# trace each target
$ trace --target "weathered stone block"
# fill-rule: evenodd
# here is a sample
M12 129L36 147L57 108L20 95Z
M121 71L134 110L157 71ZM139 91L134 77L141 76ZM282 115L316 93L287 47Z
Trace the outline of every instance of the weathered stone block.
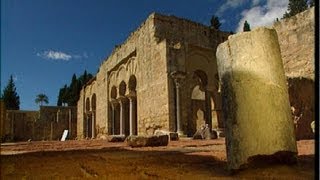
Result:
M108 138L108 142L124 142L126 138L125 135L110 135L112 136L108 136L107 140Z
M178 133L174 132L171 132L163 130L155 130L154 133L154 135L158 136L161 135L167 135L169 136L169 140L174 141L175 141L179 140L179 136Z
M127 144L132 147L139 147L156 146L167 146L169 141L169 137L168 135L150 136L137 136L131 135L133 136L128 136L126 140Z
M217 139L218 136L216 131L214 130L209 131L211 130L207 127L204 128L197 130L198 131L194 134L193 139Z
M259 28L253 31L241 33L229 37L228 41L219 45L217 51L217 58L219 77L222 83L223 112L226 122L227 160L229 169L239 169L241 165L246 164L249 158L258 155L272 155L278 152L292 152L292 154L297 154L297 149L294 131L294 127L291 115L288 92L276 31L271 29L263 28Z

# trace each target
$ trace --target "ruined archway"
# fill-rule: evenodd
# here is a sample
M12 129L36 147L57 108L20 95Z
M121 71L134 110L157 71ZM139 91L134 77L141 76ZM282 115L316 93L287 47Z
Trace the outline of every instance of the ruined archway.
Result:
M188 119L188 127L187 134L188 136L192 136L196 131L207 124L208 124L210 128L212 127L211 122L211 115L212 117L211 111L210 94L207 88L208 84L208 79L207 75L204 71L200 70L195 70L192 75L192 78L190 83L194 85L192 86L191 90L190 99L191 101L190 108L191 115Z

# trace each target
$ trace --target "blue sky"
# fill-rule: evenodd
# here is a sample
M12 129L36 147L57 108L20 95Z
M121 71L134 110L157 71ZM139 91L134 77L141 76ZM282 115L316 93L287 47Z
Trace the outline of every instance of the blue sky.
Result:
M120 44L147 18L150 13L157 12L167 15L173 15L185 18L208 25L212 15L217 15L222 23L221 29L225 31L241 31L244 20L248 20L252 28L257 26L270 25L277 17L281 18L287 8L288 0L228 0L224 1L218 0L138 0L134 1L130 0L1 0L1 93L7 84L10 75L13 75L18 93L20 97L20 109L27 110L38 110L38 105L33 101L38 93L46 93L49 98L49 105L56 105L59 89L65 84L69 84L74 73L78 76L86 70L95 75L102 61L110 54L115 45Z

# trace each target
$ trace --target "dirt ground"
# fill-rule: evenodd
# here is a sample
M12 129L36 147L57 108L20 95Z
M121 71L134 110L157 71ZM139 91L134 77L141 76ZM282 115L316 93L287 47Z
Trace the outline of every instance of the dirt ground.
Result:
M57 141L35 142L5 143L1 144L1 179L28 179L69 178L80 179L87 178L110 179L219 179L314 179L314 140L303 140L297 141L298 147L298 163L293 165L285 165L277 163L264 163L255 165L231 175L226 168L226 161L225 138L221 138L214 140L200 140L182 139L179 141L171 141L167 147L155 147L133 148L129 147L124 143L111 143L104 140L84 140L78 141L74 140L62 142Z

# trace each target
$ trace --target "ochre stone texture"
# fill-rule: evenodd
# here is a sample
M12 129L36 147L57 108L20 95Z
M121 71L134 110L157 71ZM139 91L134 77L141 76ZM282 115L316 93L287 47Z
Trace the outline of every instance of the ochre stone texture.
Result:
M314 66L315 60L314 56L315 42L315 34L314 7L313 7L305 11L289 18L284 19L278 22L274 23L273 27L277 32L281 51L286 77L302 77L314 80Z
M180 18L152 13L136 31L132 33L122 45L116 46L112 53L101 65L95 77L82 88L78 105L78 127L77 132L79 138L98 138L104 134L147 135L152 135L156 129L160 129L175 132L177 128L176 121L176 84L170 73L177 71L185 73L185 78L181 81L180 96L181 122L183 133L192 136L196 131L197 116L191 113L197 113L195 107L204 112L204 120L218 128L223 128L223 117L221 113L221 103L215 54L217 45L227 39L229 34L212 29L204 25ZM192 100L192 93L194 89L202 92L204 98Z
M235 35L229 36L228 41L220 44L217 50L217 59L219 75L222 85L222 91L223 107L226 123L227 160L229 169L239 169L241 165L247 164L248 158L258 155L272 155L278 152L288 152L297 153L296 141L294 131L294 125L292 120L287 86L276 31L272 29L262 28L258 28L253 31L241 33Z
M274 24L273 27L277 32L284 66L286 76L288 77L289 94L293 117L293 121L295 122L296 138L298 139L307 139L314 138L314 133L313 133L310 125L312 121L315 121L315 108L314 99L315 95L314 86L314 68L315 60L314 56L315 44L315 34L314 7L292 17L284 19Z
M32 111L12 110L7 110L6 114L5 125L5 130L4 141L25 141L29 139L32 139L34 134L34 124L36 120L37 120L39 116L39 112L37 111Z
M0 124L1 122L0 127L0 139L1 143L5 134L5 124L6 108L3 100L0 100Z
M45 106L41 106L39 111L8 110L6 111L4 123L4 130L2 138L3 141L26 141L30 139L34 141L41 140L60 140L62 136L63 130L69 130L68 134L67 139L76 139L77 112L76 107L67 107Z

